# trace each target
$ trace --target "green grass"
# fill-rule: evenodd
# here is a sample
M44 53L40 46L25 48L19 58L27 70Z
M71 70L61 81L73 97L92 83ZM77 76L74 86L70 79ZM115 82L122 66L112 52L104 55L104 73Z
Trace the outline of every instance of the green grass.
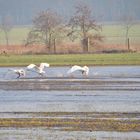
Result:
M117 25L105 25L103 26L102 27L102 35L106 36L107 37L117 37L115 36L120 37L125 37L126 29L125 31L125 26ZM132 26L129 31L129 35L130 37L134 37L139 36L140 38L140 25L138 24L133 26Z
M122 45L120 44L124 45L125 43L125 37L126 31L125 26L117 25L104 25L102 29L101 35L102 34L105 38L105 39L104 43L109 44L118 44ZM138 24L139 25L135 25L130 28L128 36L129 36L130 41L131 45L134 44L140 44L140 25Z
M12 45L19 45L24 44L24 42L27 37L29 30L30 32L30 27L16 27L12 28L12 29L9 33L9 44ZM0 31L0 44L5 45L6 44L5 39L4 32Z
M123 26L119 25L103 25L102 28L101 34L107 38L109 38L109 42L110 40L114 40L109 43L112 43L113 41L120 43L118 42L123 43L124 43L125 37L125 32L126 32ZM27 37L27 35L31 28L30 26L28 27L20 26L22 27L15 27L10 31L9 36L9 43L12 45L19 45L24 44L24 41ZM140 44L140 24L139 24L132 26L132 27L129 32L130 39L131 38L133 39L131 39L135 44L135 42ZM0 44L5 45L5 39L4 34L1 30L0 32Z
M33 63L38 64L42 62L46 62L50 63L51 66L58 66L75 65L140 65L140 53L121 53L119 54L80 54L54 55L16 55L4 56L0 56L0 66L26 66L31 63Z

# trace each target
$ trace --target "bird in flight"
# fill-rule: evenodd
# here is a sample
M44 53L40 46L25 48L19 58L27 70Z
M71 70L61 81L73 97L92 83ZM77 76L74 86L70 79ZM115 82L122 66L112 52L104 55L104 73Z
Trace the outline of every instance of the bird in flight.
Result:
M47 63L40 63L40 66L34 65L36 64L31 64L27 66L27 70L38 73L38 74L42 76L47 72L44 71L45 67L49 67L51 65Z
M8 69L18 75L17 78L20 78L21 76L25 76L26 74L24 69Z
M90 69L86 66L80 67L82 66L75 65L71 67L70 70L69 69L67 73L72 75L71 76L73 75L71 74L77 71L81 72L83 76L88 76L89 70Z

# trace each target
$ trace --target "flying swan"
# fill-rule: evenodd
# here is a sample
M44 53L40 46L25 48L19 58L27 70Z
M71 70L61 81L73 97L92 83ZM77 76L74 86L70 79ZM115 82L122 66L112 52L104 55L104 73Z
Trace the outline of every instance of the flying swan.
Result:
M34 65L36 64L31 64L27 66L27 70L35 72L42 76L44 76L42 75L46 73L44 70L45 67L49 67L51 65L47 63L40 63L40 66Z
M69 69L67 73L73 75L71 74L77 71L81 72L83 74L81 75L88 76L89 70L90 69L86 66L80 67L82 66L75 65L73 66L72 66L70 70Z
M26 74L24 69L9 69L9 71L11 71L18 75L17 78L20 78L21 76L25 76Z

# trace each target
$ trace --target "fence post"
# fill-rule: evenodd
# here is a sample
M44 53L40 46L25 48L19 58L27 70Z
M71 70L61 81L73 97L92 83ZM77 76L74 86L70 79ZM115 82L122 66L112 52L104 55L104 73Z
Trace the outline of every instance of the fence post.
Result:
M54 53L56 53L56 39L54 37Z
M130 41L128 37L127 40L128 51L130 51Z

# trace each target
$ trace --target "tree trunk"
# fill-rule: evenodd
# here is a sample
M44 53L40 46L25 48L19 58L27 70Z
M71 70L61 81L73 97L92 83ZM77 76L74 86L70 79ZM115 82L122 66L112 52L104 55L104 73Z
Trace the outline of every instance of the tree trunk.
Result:
M129 37L128 38L129 27L127 27L126 30L126 46L129 52L130 48Z
M54 53L56 53L56 39L55 38L53 43L54 45Z
M49 42L48 42L49 54L51 51L51 34L49 34Z
M130 41L128 37L127 41L128 51L130 51Z
M84 38L82 41L83 53L87 53L88 52L89 44L88 38Z

